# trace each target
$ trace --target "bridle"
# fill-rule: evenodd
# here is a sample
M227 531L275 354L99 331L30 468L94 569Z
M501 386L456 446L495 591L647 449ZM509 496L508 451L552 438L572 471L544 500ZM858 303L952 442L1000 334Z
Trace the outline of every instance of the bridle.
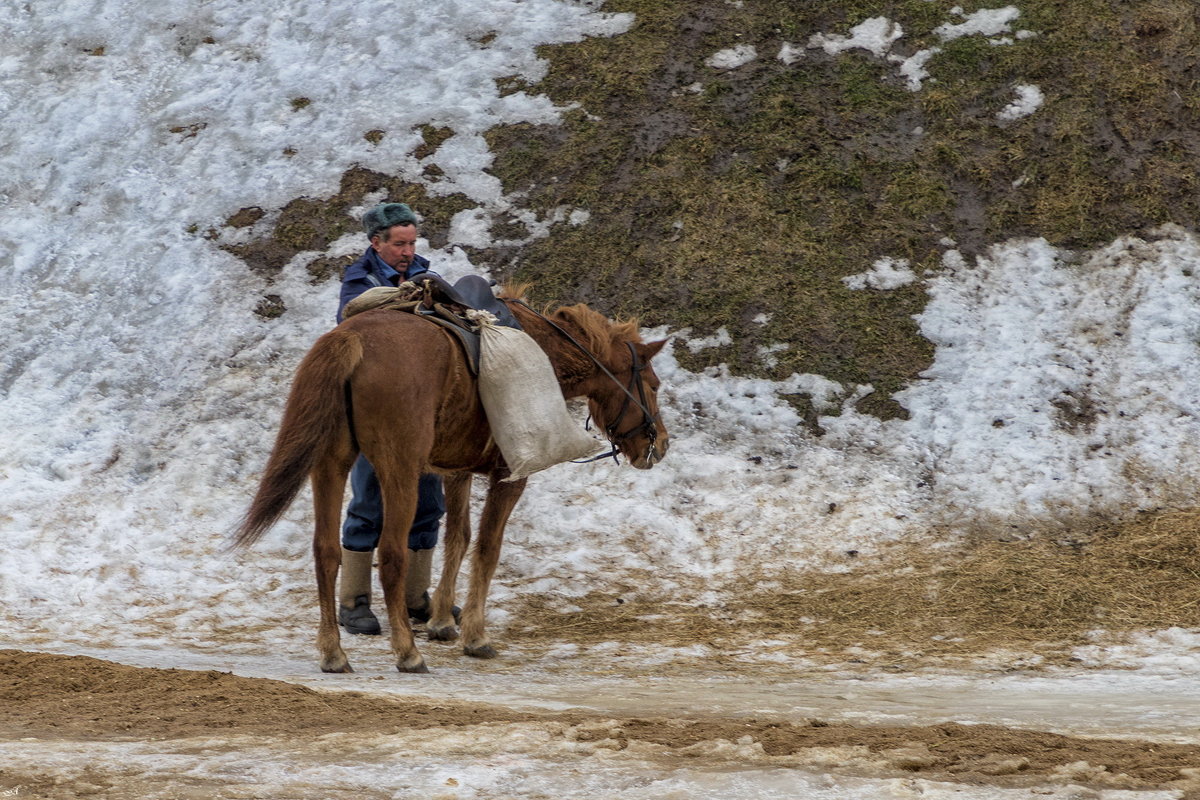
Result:
M641 360L632 342L625 342L631 353L631 375L628 387L624 385L589 349L574 338L567 330L532 308L524 300L516 299L511 301L521 305L552 327L590 359L598 369L616 384L625 395L621 408L610 423L605 426L605 435L614 448L610 451L575 463L587 463L612 456L615 461L622 444L640 432L649 440L650 451L654 451L657 438L657 425L661 415L650 411L643 373L649 363ZM632 402L642 413L642 421L623 433L617 433L617 427Z

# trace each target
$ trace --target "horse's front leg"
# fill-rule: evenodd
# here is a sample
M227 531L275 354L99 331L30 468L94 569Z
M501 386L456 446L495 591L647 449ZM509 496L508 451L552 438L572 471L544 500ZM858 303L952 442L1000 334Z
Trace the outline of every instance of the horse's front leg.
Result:
M341 470L330 464L320 464L312 472L315 519L313 549L320 615L317 644L320 655L320 667L323 672L340 673L354 672L340 643L340 633L337 620L337 600L335 587L341 559L340 532L340 514L348 464Z
M453 616L457 579L470 539L470 490L473 476L468 472L450 474L444 478L446 509L446 522L443 546L443 566L440 579L432 598L432 615L426 626L430 640L452 641L458 637L457 623Z
M489 488L481 519L473 558L468 597L462 613L462 634L465 654L481 658L493 658L497 655L486 634L484 620L487 594L498 562L506 523L526 484L526 479L508 482L501 481L507 472L493 472L489 477Z
M377 463L376 470L382 492L384 509L382 530L377 548L380 581L382 585L390 628L390 641L398 670L407 673L425 673L429 671L416 645L405 601L405 584L409 559L408 536L416 511L418 478L416 474L411 475L409 480L397 480L396 474L389 469L386 477Z

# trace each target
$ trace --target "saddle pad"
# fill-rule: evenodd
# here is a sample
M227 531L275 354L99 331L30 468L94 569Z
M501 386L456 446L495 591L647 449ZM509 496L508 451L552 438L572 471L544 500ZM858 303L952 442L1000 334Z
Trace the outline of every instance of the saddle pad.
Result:
M410 300L411 290L397 287L382 286L369 289L358 296L349 301L343 309L343 319L347 319L359 313L383 306L394 301L398 302Z

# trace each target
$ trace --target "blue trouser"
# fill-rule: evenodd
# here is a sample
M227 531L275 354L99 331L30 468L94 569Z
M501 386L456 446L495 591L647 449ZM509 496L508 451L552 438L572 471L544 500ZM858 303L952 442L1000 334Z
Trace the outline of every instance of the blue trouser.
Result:
M383 507L381 489L373 467L361 453L352 467L350 478L352 494L342 532L342 546L348 550L364 552L373 550L378 543L383 521ZM441 477L434 474L422 474L418 483L418 499L415 517L409 533L408 548L414 550L432 549L436 546L440 521L446 511Z

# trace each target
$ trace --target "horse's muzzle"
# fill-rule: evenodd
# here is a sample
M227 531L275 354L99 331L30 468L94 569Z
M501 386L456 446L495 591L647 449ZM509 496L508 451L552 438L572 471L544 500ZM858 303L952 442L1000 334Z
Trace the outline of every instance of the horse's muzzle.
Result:
M660 436L656 441L650 442L644 452L637 459L631 458L629 463L636 468L641 469L650 469L664 458L668 447L668 440L664 437Z

